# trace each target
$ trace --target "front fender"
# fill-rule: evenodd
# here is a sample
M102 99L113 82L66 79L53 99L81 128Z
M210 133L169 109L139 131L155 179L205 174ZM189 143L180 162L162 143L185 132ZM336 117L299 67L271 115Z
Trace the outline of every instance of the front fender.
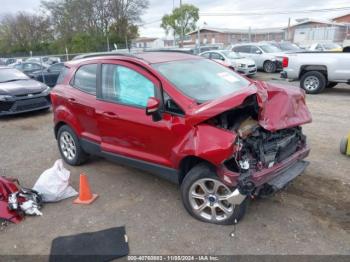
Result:
M234 151L234 143L236 139L237 135L235 133L206 124L201 124L194 127L181 142L175 150L182 153L184 157L187 156L195 156L205 160L216 166L220 165L222 163L226 160L231 157Z

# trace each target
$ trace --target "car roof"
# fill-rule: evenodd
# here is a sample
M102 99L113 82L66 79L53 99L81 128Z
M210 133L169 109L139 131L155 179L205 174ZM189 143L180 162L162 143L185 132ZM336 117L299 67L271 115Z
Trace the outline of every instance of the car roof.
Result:
M233 47L238 46L251 45L255 46L270 45L270 43L264 42L261 42L257 43L242 43L234 45Z
M203 59L202 57L182 52L177 52L171 51L169 52L163 51L159 52L144 52L132 54L126 54L122 53L120 54L116 53L106 54L105 53L101 55L96 54L89 57L70 61L65 64L68 65L74 65L79 64L83 61L96 60L104 60L126 58L131 59L133 58L141 60L146 63L151 64L163 63L168 62L184 60L193 59Z
M151 64L157 63L161 63L175 61L191 59L202 59L201 57L181 52L142 52L144 53L139 53L135 55L137 57Z

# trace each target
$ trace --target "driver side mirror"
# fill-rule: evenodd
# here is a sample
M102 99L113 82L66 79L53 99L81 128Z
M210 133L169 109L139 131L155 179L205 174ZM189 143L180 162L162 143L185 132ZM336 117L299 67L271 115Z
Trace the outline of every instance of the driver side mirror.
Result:
M259 50L256 50L256 54L261 54L263 53Z
M146 111L146 115L151 115L154 122L160 121L161 120L160 107L160 103L159 99L158 99L154 97L150 97L147 102Z

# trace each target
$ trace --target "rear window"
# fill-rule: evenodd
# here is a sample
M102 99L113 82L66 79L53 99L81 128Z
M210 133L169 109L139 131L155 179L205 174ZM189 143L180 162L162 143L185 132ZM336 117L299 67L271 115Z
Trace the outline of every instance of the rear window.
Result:
M57 80L56 84L62 84L69 71L69 68L68 67L64 67L61 71Z
M235 52L250 53L250 46L237 46L233 48L234 53Z
M92 94L96 94L96 89L97 79L96 75L97 71L97 64L91 64L87 65L82 66L76 71L74 79L73 86L85 92Z

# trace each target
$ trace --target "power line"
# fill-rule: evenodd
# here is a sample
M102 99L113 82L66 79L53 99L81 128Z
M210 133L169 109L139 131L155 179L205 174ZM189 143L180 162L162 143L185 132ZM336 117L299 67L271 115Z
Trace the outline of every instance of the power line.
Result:
M312 9L302 10L290 10L286 11L280 10L279 11L273 10L263 10L247 12L199 12L200 16L253 16L274 15L280 15L284 14L301 13L299 14L306 13L328 12L343 11L350 10L350 6L347 7L335 8ZM157 20L152 20L137 25L139 26L143 26L156 23L161 22L161 19L155 19Z
M279 15L283 14L300 13L307 13L326 12L341 11L350 10L350 6L346 6L348 7L334 8L315 9L301 10L290 10L286 11L280 10L281 11L273 10L264 10L248 12L200 12L200 16L251 16L272 15Z
M142 26L155 23L159 22L163 19L158 19L156 20L148 21L140 24L136 24L139 26Z

